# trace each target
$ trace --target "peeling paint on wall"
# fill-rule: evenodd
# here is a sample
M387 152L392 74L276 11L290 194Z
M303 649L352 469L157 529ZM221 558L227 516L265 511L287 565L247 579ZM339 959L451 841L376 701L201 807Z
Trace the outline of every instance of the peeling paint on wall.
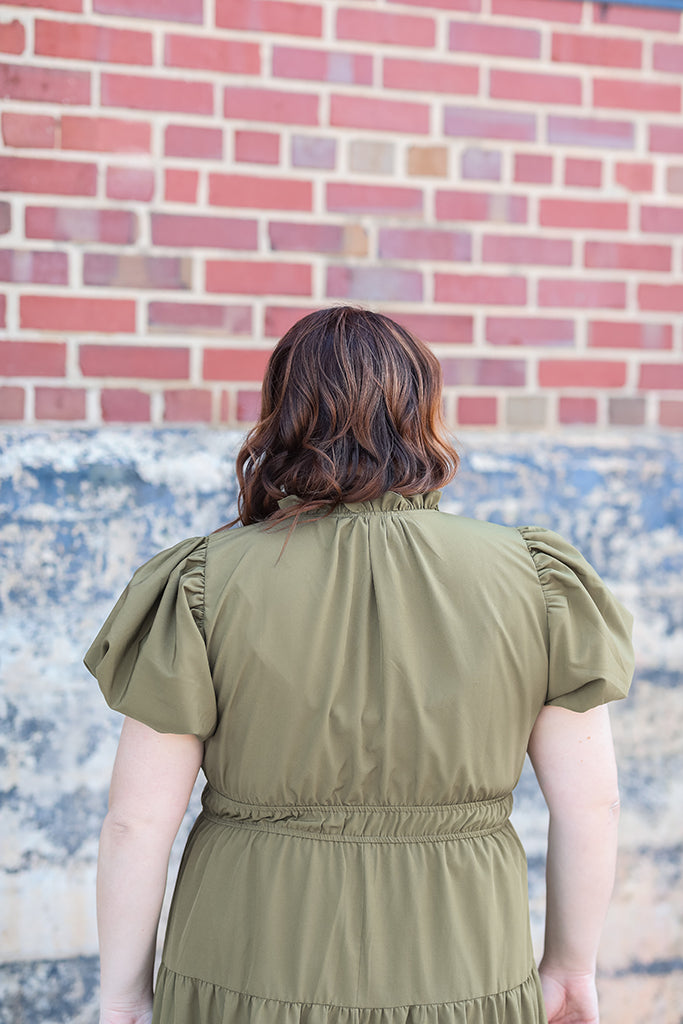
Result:
M208 533L235 516L236 490L233 461L239 435L208 430L151 431L132 429L87 431L7 431L0 436L0 746L2 829L0 836L0 901L5 909L0 970L0 1023L93 1024L96 1020L94 886L96 847L120 720L106 706L80 658L135 567L157 551L187 536ZM559 531L579 547L636 616L637 676L631 698L612 711L623 798L622 849L617 890L603 942L601 986L604 1024L679 1024L683 999L681 861L683 850L683 749L683 438L670 435L545 437L483 434L467 436L461 469L441 502L445 511L512 524L537 523ZM518 788L515 822L528 850L534 939L540 945L546 815L532 775L526 771Z

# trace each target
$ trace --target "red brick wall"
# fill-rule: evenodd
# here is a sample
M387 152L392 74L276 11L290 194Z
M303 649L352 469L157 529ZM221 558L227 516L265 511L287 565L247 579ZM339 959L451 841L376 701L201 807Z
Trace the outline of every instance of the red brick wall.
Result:
M680 12L565 0L91 0L25 0L0 10L2 154L0 158L0 375L0 409L5 420L46 421L246 424L257 414L259 378L272 343L301 312L340 300L369 303L396 316L432 343L443 362L448 418L453 425L545 428L577 424L683 427L683 39Z

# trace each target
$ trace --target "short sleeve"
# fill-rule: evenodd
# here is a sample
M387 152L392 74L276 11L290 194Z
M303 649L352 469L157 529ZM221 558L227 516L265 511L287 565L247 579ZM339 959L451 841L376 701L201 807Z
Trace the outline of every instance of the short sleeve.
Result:
M96 678L110 707L163 733L193 734L203 741L214 731L216 723L216 701L203 632L203 611L206 538L192 538L160 553L138 569L122 594L84 658L85 665Z
M521 527L520 531L534 561L547 608L549 653L547 703L580 712L626 696L633 676L634 657L631 639L632 616L610 591L593 568L574 547L555 532L536 527Z

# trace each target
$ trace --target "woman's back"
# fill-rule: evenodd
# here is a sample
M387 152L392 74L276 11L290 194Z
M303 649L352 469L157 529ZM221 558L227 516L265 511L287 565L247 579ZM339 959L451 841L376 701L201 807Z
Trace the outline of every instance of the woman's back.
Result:
M244 1001L265 1000L258 1016L279 1023L285 1004L369 1009L398 1020L405 1006L438 1006L452 1020L541 1022L543 1010L529 937L525 857L508 818L532 726L549 695L559 703L582 701L580 690L603 686L603 697L616 696L624 672L616 639L611 662L601 633L618 625L622 612L580 556L555 534L531 528L521 531L440 513L437 492L407 498L389 491L381 499L338 505L329 517L305 513L291 533L259 524L178 545L141 569L118 613L120 652L140 651L119 709L155 726L189 732L191 722L154 721L162 697L150 687L149 663L163 682L165 708L180 709L189 702L206 726L204 810L189 842L174 899L155 1007L155 1021L212 1019L207 1000L230 1016L245 1013ZM583 662L548 681L549 645L569 647L581 636ZM115 682L117 650L110 642L107 657ZM566 589L575 590L572 613L566 608Z

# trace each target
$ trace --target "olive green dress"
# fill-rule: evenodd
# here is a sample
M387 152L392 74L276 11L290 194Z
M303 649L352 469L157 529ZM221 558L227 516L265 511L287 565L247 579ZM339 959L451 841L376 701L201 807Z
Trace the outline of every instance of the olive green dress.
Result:
M407 498L390 491L378 500L339 505L328 517L304 514L283 549L289 525L267 530L262 523L185 541L155 557L137 571L85 658L112 707L162 732L193 733L205 741L203 809L187 842L174 896L154 1002L154 1024L535 1024L546 1020L530 941L525 853L508 817L533 723L545 702L579 711L625 696L632 675L631 618L574 548L545 528L507 528L439 512L439 492Z

